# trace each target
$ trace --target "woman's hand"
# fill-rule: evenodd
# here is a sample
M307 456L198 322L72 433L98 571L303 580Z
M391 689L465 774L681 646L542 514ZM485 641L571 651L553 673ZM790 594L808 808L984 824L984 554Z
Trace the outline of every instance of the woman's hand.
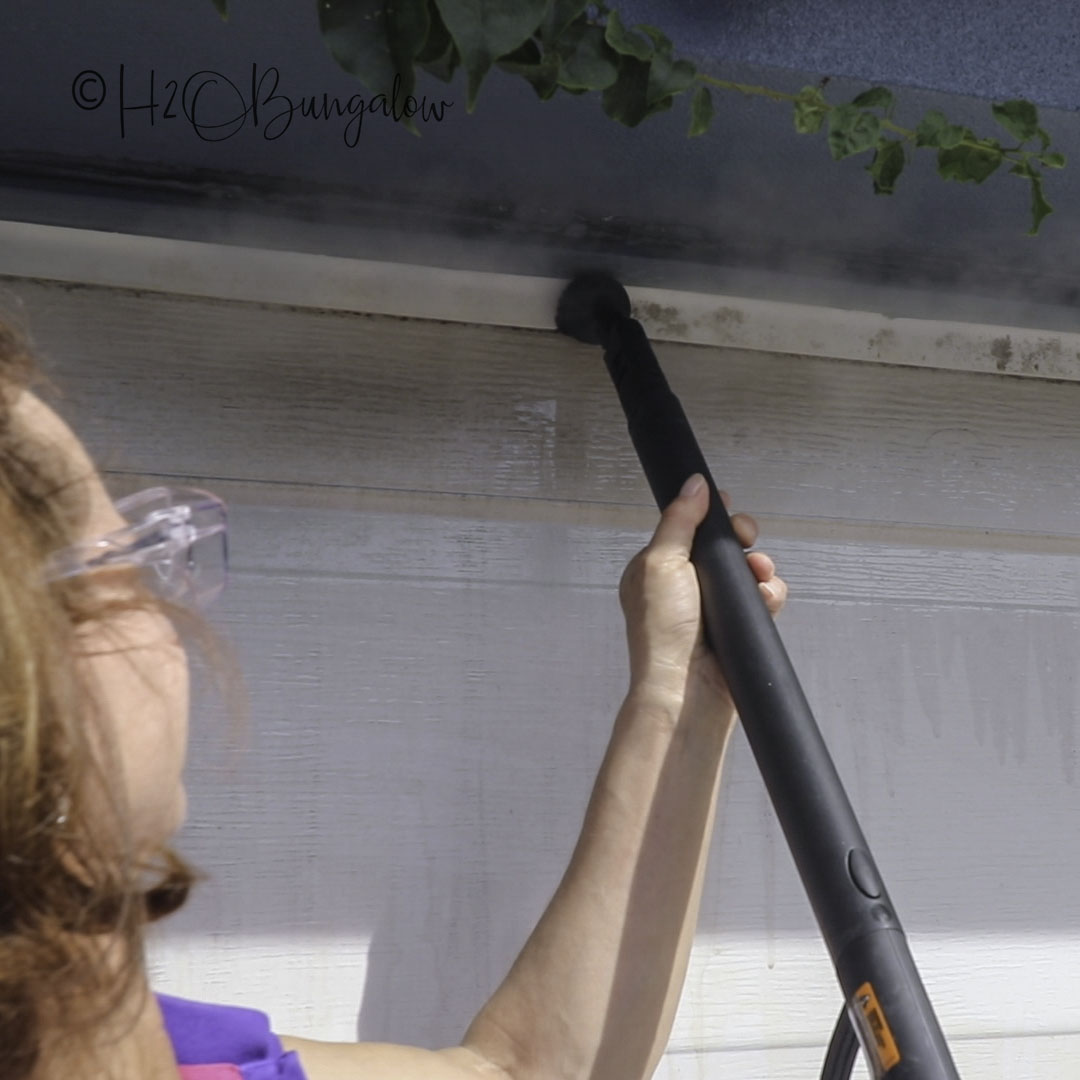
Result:
M712 708L731 707L730 695L720 668L704 641L699 582L689 556L697 527L707 514L709 501L708 486L701 477L688 481L681 494L665 509L650 543L629 562L620 584L620 598L627 624L632 690L681 703L692 699ZM782 609L787 595L787 584L776 575L773 561L763 552L748 553L747 560L769 609L774 616ZM732 524L743 547L749 547L757 540L757 523L748 514L733 514ZM725 506L730 505L727 493L721 493Z

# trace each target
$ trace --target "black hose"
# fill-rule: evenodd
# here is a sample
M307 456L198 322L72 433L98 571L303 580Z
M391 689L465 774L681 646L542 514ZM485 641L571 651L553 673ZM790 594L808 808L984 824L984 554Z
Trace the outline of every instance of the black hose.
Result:
M841 1010L830 1041L822 1069L821 1080L849 1080L852 1073L859 1049L858 1037L845 1005Z
M830 954L848 1008L875 1076L892 1080L960 1080L912 958L899 921L775 625L767 609L682 406L665 379L641 325L630 317L630 300L620 285L605 274L580 275L562 292L556 317L556 327L580 340L604 345L604 359L627 419L629 432L659 509L667 508L691 473L702 473L710 486L710 507L696 534L691 556L699 578L707 641L718 659Z

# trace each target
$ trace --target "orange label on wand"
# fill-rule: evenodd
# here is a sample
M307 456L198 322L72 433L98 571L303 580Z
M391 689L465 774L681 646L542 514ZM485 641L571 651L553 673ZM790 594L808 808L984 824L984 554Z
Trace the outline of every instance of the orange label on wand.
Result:
M873 1054L880 1067L876 1072L887 1072L901 1061L901 1055L882 1009L871 984L866 981L855 993L853 1001L854 1011L860 1023L864 1036L864 1048Z

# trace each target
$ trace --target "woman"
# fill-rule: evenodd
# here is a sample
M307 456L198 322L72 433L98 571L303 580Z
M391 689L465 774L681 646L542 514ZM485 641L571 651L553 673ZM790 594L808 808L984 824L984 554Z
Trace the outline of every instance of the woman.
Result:
M627 626L631 678L572 858L552 901L501 986L479 1012L458 1046L436 1051L381 1044L329 1044L272 1035L262 1013L182 1003L150 993L142 952L144 925L179 908L195 875L168 847L186 812L182 775L188 731L188 665L178 629L211 646L214 634L188 609L195 592L162 585L123 554L111 565L91 566L84 546L127 527L82 445L59 416L30 389L43 379L19 334L0 323L0 659L0 1073L9 1080L270 1080L464 1080L468 1078L628 1080L651 1075L668 1040L693 939L723 757L735 717L724 680L702 641L698 584L687 554L708 507L707 487L695 477L663 514L649 545L630 562L619 588ZM747 559L773 614L783 606L787 590L766 554L750 553ZM756 539L753 519L736 514L735 527L745 547Z

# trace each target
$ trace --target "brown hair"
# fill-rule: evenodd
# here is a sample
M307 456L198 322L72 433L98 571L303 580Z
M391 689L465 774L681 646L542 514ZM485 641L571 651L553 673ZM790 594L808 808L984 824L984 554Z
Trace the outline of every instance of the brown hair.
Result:
M133 850L131 822L118 784L108 782L112 755L103 739L102 709L75 664L77 626L132 609L150 608L167 614L184 640L202 655L232 718L244 723L249 709L245 688L232 648L197 614L155 596L132 568L124 597L105 600L80 576L45 584L42 571L46 556L78 540L70 508L62 506L48 463L16 432L10 409L23 390L56 389L39 367L24 332L0 316L0 592L0 1069L7 1080L31 1080L47 1042L70 1060L116 1012L138 984L144 968L144 926L180 908L199 874L168 847L148 859ZM84 812L90 799L107 814ZM109 942L114 951L106 958L103 943Z

